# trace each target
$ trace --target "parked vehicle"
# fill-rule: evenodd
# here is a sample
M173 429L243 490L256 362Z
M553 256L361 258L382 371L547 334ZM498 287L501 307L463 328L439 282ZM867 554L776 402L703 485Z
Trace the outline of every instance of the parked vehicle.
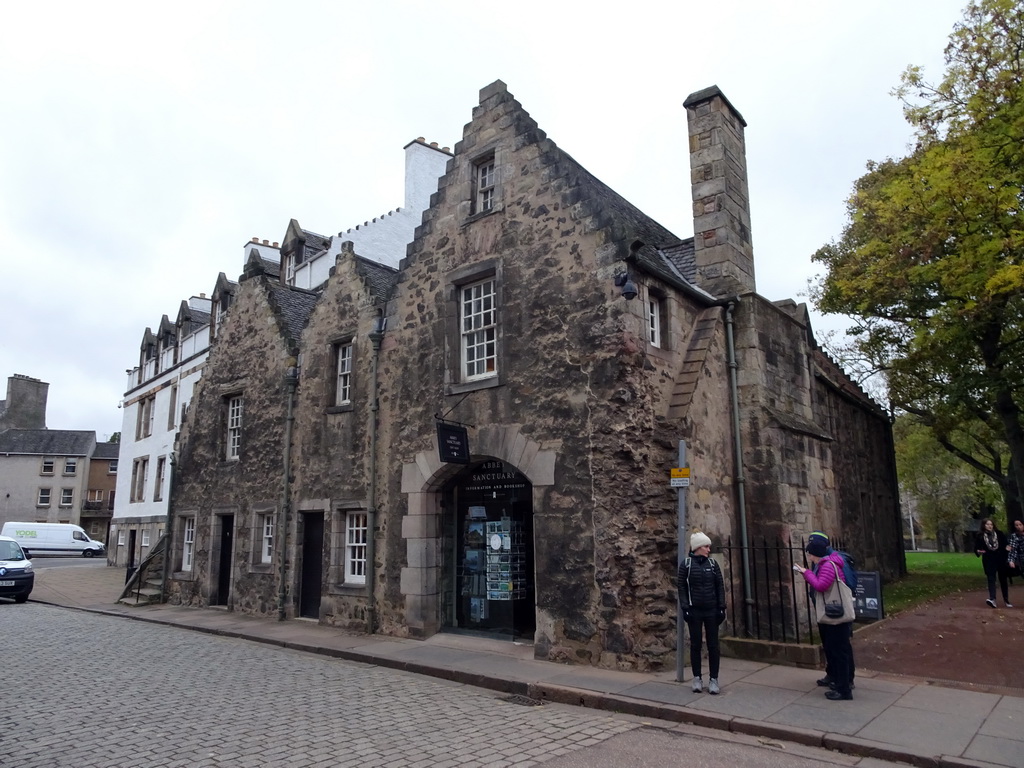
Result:
M0 534L0 597L11 597L18 603L26 602L34 586L34 572L29 553L22 548L14 539Z
M35 554L81 554L85 557L91 557L105 553L105 544L91 539L81 527L73 524L51 523L6 522L0 534L15 540L24 548Z

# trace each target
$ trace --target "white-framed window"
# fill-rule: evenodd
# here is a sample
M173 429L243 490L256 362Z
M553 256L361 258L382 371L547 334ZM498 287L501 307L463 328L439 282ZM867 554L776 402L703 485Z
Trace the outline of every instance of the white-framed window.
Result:
M73 457L65 457L63 474L71 476L75 475L77 471L77 458Z
M336 371L335 394L334 405L347 405L351 403L352 397L352 362L353 346L351 342L335 344Z
M661 308L661 298L649 294L647 304L647 314L648 336L651 345L655 347L662 347Z
M125 546L126 540L126 535L125 531L121 530L122 531L118 531L117 540L117 546Z
M60 507L71 507L74 503L74 488L61 488Z
M463 371L463 377L466 382L497 375L497 328L496 283L494 277L461 287L460 311Z
M183 541L182 560L181 571L191 571L193 566L195 536L196 518L193 516L183 518Z
M273 555L275 522L274 514L268 513L259 516L261 533L260 546L260 563L272 563Z
M176 415L178 395L178 385L172 385L170 392L170 396L168 410L168 418L167 427L168 431L173 431L176 425Z
M53 457L44 457L42 460L42 464L40 474L45 475L54 475L55 461Z
M109 461L108 466L108 474L117 474L118 468L118 462L117 458Z
M149 457L138 458L133 461L130 502L140 502L145 500L145 495L148 476L148 471Z
M156 501L161 501L163 489L166 463L166 457L158 457L156 467L153 500Z
M226 433L226 449L225 456L227 460L238 460L240 456L243 409L243 398L240 394L227 398Z
M103 503L104 491L101 489L88 489L88 502Z
M146 547L150 546L150 533L148 529L143 529L141 532L141 546Z
M47 487L43 487L38 489L36 505L40 507L49 507L51 502L51 489Z
M346 514L345 532L346 537L344 581L350 584L366 584L367 526L367 513L358 511L351 511Z
M141 439L149 436L152 434L155 405L155 396L151 396L142 399L139 403L137 418L136 439Z
M474 185L475 189L474 200L474 213L483 213L493 210L495 203L495 183L496 179L494 155L477 162L474 166Z

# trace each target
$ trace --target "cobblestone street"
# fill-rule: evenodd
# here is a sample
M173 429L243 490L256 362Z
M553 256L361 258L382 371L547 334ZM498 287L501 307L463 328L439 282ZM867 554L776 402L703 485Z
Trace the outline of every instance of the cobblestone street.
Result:
M532 766L638 727L628 719L561 705L526 706L508 701L504 695L405 673L248 642L38 604L0 605L0 636L4 637L5 706L0 713L0 762L22 768L220 766L410 766L421 767Z

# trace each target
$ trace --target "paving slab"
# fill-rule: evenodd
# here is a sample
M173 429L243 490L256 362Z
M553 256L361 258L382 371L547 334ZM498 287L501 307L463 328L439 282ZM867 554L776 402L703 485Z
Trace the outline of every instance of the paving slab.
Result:
M986 716L967 709L957 713L949 713L927 709L890 706L870 723L855 734L862 738L890 745L907 748L919 753L937 755L962 755L970 745Z
M703 694L688 706L695 708L750 719L766 720L781 709L799 698L802 693L782 688L771 688L767 686L741 683L724 686L721 694L714 696Z
M965 753L965 757L1005 766L1013 766L1013 768L1024 768L1024 745L1021 740L996 737L979 734L973 740Z

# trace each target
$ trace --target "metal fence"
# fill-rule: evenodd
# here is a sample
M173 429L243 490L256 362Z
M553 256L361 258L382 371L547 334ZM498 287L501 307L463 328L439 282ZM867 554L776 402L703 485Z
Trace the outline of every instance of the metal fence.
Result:
M730 625L735 636L776 642L814 644L818 642L812 604L805 580L793 570L793 564L808 565L804 553L805 542L770 541L765 537L751 537L746 548L729 537L720 550L727 561L726 584ZM749 569L750 601L746 600L743 582L745 558Z

